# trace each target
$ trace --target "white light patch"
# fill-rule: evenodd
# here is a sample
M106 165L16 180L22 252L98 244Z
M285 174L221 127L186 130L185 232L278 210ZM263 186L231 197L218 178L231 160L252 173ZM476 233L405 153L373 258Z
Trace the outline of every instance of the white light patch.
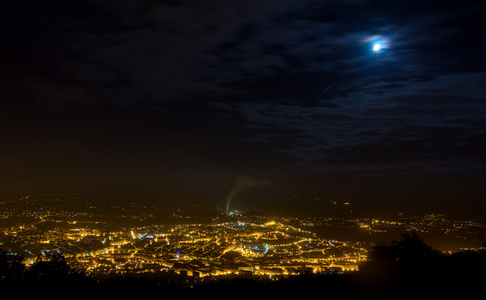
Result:
M374 35L372 36L368 36L364 38L364 42L367 43L370 50L371 51L375 53L383 52L387 52L391 49L393 40L393 37L389 36L381 35Z

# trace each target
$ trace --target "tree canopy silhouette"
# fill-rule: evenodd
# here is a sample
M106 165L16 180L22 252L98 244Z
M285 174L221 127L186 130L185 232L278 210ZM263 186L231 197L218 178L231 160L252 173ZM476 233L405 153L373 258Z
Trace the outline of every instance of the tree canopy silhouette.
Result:
M421 295L433 297L456 295L465 295L480 289L481 283L485 278L484 268L485 266L486 251L463 251L451 254L441 252L427 245L416 233L402 234L400 241L394 241L389 245L378 245L371 248L368 254L368 260L360 267L358 284L375 293L379 290L381 294L396 298L398 296L411 297L420 291Z
M71 272L71 268L68 264L65 258L61 253L57 252L52 252L44 256L38 256L36 261L29 270L29 274L39 277L63 277L68 276Z
M0 248L0 280L8 280L20 278L23 273L25 269L25 265L23 263L24 258L20 255L2 250Z
M415 233L411 233L409 234L403 234L401 240L397 241L392 241L392 245L379 245L372 247L368 255L368 260L363 266L363 270L366 270L367 268L380 266L383 267L400 268L401 271L408 270L422 266L423 267L426 265L434 264L442 257L442 253L428 245Z

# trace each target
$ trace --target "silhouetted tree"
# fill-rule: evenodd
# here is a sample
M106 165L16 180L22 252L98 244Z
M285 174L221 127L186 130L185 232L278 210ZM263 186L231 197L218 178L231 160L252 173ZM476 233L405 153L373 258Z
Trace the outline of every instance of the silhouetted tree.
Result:
M23 263L23 256L13 253L4 251L0 249L0 280L20 279L25 268L25 266Z
M53 252L45 256L38 256L36 262L32 266L29 271L30 275L38 276L40 277L44 276L49 277L61 277L70 274L71 269L68 265L63 255L58 252Z
M378 245L371 248L368 255L368 261L360 268L364 271L376 271L380 270L390 272L415 271L418 267L422 268L436 263L442 258L442 254L438 250L434 249L428 245L415 233L403 234L400 241L393 241L391 245Z
M408 234L402 235L402 239L399 241L394 241L392 245L392 249L398 262L405 266L416 266L417 264L421 264L425 262L431 262L435 260L441 256L441 253L437 250L428 245L415 233Z
M61 282L81 285L90 284L91 278L84 273L84 271L75 269L70 266L63 255L58 252L53 252L44 256L39 256L34 264L26 271L26 278L36 283L47 282L49 281L54 282Z
M438 251L429 246L415 233L403 234L399 241L392 241L391 245L378 245L371 248L368 255L368 260L361 267L359 273L359 283L373 293L379 292L380 296L391 297L396 297L398 293L402 295L412 296L415 291L426 289L430 292L433 288L437 286L437 270L442 264L444 256Z
M64 297L75 290L76 295L81 297L86 295L93 291L96 287L96 283L94 279L86 274L82 271L72 268L67 262L64 256L58 252L53 252L47 255L39 256L34 264L26 270L24 278L24 286L29 286L29 289L24 291L30 296L37 297L44 295L47 297Z

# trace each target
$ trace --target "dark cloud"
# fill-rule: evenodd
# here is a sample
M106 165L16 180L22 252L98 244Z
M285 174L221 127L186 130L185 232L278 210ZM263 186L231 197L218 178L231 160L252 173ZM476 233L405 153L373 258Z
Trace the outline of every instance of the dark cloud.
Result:
M2 2L0 12L0 54L4 63L0 66L1 132L5 144L1 150L5 190L12 186L118 186L131 184L141 188L187 190L187 186L228 185L220 192L223 198L236 176L313 176L329 178L330 174L360 174L364 176L411 178L417 173L452 178L474 178L474 185L484 180L484 153L486 100L485 43L481 36L486 29L483 20L486 6L480 1L409 1L401 3L366 0L329 1L266 0L262 1L194 0L155 1L142 0L108 1L25 1ZM383 52L371 52L373 39L383 42Z
M375 163L402 164L409 160L412 165L421 162L443 161L445 155L456 163L464 157L471 159L480 159L481 154L474 149L481 149L481 137L484 133L485 93L483 84L485 74L473 74L446 75L427 82L405 82L391 86L387 83L374 83L364 87L361 91L348 94L344 97L322 100L315 106L302 105L298 103L277 103L273 102L232 104L233 109L244 115L249 127L254 129L254 140L281 142L278 151L300 158L315 170L317 160L321 162L323 170L332 165L343 164L374 165ZM225 109L231 109L228 104Z
M296 76L304 72L317 72L326 79L323 85L338 81L337 89L343 93L370 81L383 80L385 73L388 81L406 78L422 78L432 71L457 64L455 57L449 55L446 60L441 50L446 49L454 54L462 51L479 55L478 47L460 47L467 39L462 34L479 23L480 9L474 6L460 7L452 12L445 4L423 5L377 5L372 1L231 1L206 1L202 3L195 1L87 1L71 3L51 0L47 1L23 1L6 5L3 32L5 44L12 46L4 50L10 61L9 74L17 73L21 78L8 76L11 84L30 89L41 98L48 98L50 102L114 102L121 105L143 105L205 94L247 92L248 86L242 84L283 75ZM365 39L374 35L391 36L391 51L378 59L372 58ZM468 18L467 24L460 23L464 18ZM402 13L412 10L413 14ZM482 43L479 38L474 43Z
M22 1L4 4L4 43L11 46L4 51L11 64L7 69L8 75L16 73L17 77L10 78L10 84L15 84L20 88L27 88L45 98L57 97L61 101L72 101L68 95L52 95L51 91L59 88L76 95L79 101L113 102L120 105L135 105L149 101L161 102L183 98L189 92L200 91L204 86L198 86L198 78L203 75L198 71L208 57L203 57L201 52L211 44L222 40L239 24L264 13L278 2L270 0L248 3L221 1L179 1L175 2L153 1L85 1L72 3L50 0L46 1ZM84 99L77 92L80 88L84 93ZM280 1L278 5L285 5L285 1ZM9 77L4 71L2 76Z

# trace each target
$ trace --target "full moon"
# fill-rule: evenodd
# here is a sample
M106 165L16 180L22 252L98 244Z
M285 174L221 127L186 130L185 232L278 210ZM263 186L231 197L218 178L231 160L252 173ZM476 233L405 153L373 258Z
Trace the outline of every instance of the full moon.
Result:
M373 47L374 52L375 51L379 51L381 47L380 44L374 44Z

